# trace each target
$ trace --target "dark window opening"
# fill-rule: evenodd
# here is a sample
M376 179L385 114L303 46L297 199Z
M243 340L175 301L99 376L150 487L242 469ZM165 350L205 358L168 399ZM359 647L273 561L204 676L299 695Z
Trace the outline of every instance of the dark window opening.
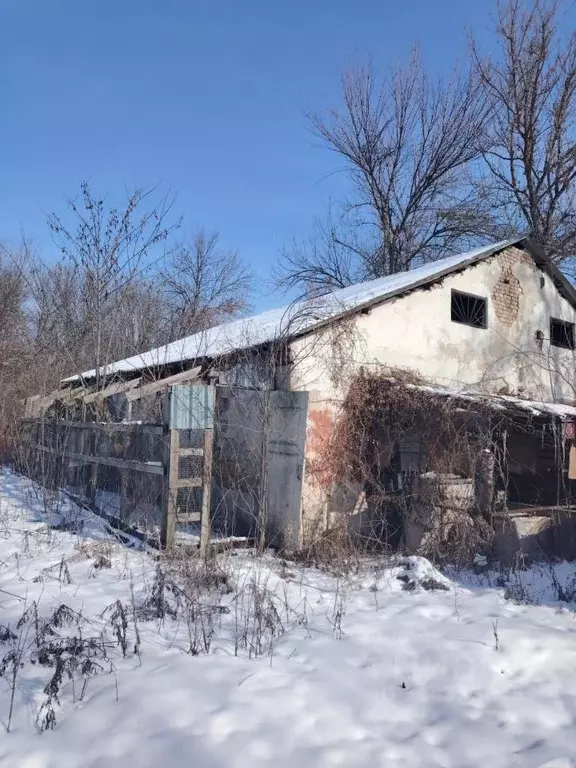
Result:
M468 294L452 291L451 300L451 321L464 324L477 328L487 328L487 312L486 299Z
M550 318L550 343L554 346L569 349L574 349L574 324L553 318Z

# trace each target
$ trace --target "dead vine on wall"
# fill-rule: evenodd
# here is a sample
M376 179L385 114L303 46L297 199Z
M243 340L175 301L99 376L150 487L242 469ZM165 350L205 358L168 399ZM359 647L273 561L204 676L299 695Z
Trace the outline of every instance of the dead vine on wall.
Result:
M358 512L360 498L364 498L369 520L368 534L364 522L362 538L397 547L402 544L406 521L421 504L422 474L432 472L444 477L470 479L470 494L481 450L488 448L497 455L497 473L501 465L500 436L505 419L484 402L457 397L448 397L423 384L415 375L362 371L353 381L323 455L315 461L314 472L331 481L332 499L348 497L347 508L338 510L333 504L333 511ZM439 488L434 499L429 499L429 505L436 510L449 510L451 535L444 526L432 546L445 547L465 529L468 542L478 533L483 540L487 537L486 525L472 514L473 500L464 511L465 524L454 519L454 498L446 499L443 489ZM401 455L407 444L417 451L408 461Z

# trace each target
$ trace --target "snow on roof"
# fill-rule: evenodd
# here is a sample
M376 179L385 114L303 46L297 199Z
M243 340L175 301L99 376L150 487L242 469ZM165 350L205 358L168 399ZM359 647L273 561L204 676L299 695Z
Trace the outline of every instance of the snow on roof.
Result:
M571 420L576 418L576 406L567 404L524 399L507 395L500 395L480 393L471 391L463 391L423 384L403 384L405 386L427 392L434 396L439 396L484 404L495 410L508 411L516 408L534 416L554 416L562 420ZM391 376L391 380L400 381Z
M489 256L509 246L519 243L522 237L499 242L470 251L445 258L412 270L353 285L333 292L312 300L301 301L245 318L220 325L178 340L161 347L113 363L100 370L106 376L203 358L213 358L239 350L258 346L282 338L290 338L307 331L334 317L392 297L413 288L418 287ZM93 369L64 379L65 382L94 378L97 372Z
M535 415L554 415L563 420L576 417L576 407L571 405L566 404L528 400L524 400L508 396L499 396L500 400L527 411Z

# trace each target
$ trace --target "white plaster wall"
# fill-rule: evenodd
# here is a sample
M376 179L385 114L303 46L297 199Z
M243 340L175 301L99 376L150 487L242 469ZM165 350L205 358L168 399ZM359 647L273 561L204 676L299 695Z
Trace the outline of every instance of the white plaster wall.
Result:
M345 394L349 379L362 365L366 368L385 366L412 370L425 379L451 388L517 395L532 399L572 402L576 400L574 352L549 345L550 316L576 323L576 311L558 292L552 282L527 255L514 248L505 252L456 274L446 277L439 283L387 302L347 321L345 330L325 329L293 343L294 367L291 388L311 391L313 403L340 400ZM488 304L488 328L480 329L451 322L451 289L486 297ZM518 315L513 322L503 322L497 315L493 291L497 285L502 287L506 269L518 282L512 280L518 296ZM536 332L541 331L545 339L543 349L538 348ZM346 353L341 371L335 357L342 357L342 346Z

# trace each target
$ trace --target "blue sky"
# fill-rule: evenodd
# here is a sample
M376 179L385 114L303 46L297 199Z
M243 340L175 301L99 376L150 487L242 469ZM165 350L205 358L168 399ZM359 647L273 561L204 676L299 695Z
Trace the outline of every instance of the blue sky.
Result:
M200 226L220 231L223 244L238 249L259 277L255 305L261 309L279 302L265 284L282 245L305 234L345 185L336 158L314 142L303 115L305 108L338 103L340 71L367 53L381 69L407 58L412 42L419 41L429 69L441 71L451 67L454 57L465 54L464 26L473 25L484 37L495 5L489 0L294 0L287 2L243 0L0 0L0 240L14 244L23 229L48 259L53 248L45 222L46 213L63 211L65 197L75 193L82 179L89 179L100 193L118 198L126 187L163 183L177 195L174 212L184 217L184 229L191 234Z

